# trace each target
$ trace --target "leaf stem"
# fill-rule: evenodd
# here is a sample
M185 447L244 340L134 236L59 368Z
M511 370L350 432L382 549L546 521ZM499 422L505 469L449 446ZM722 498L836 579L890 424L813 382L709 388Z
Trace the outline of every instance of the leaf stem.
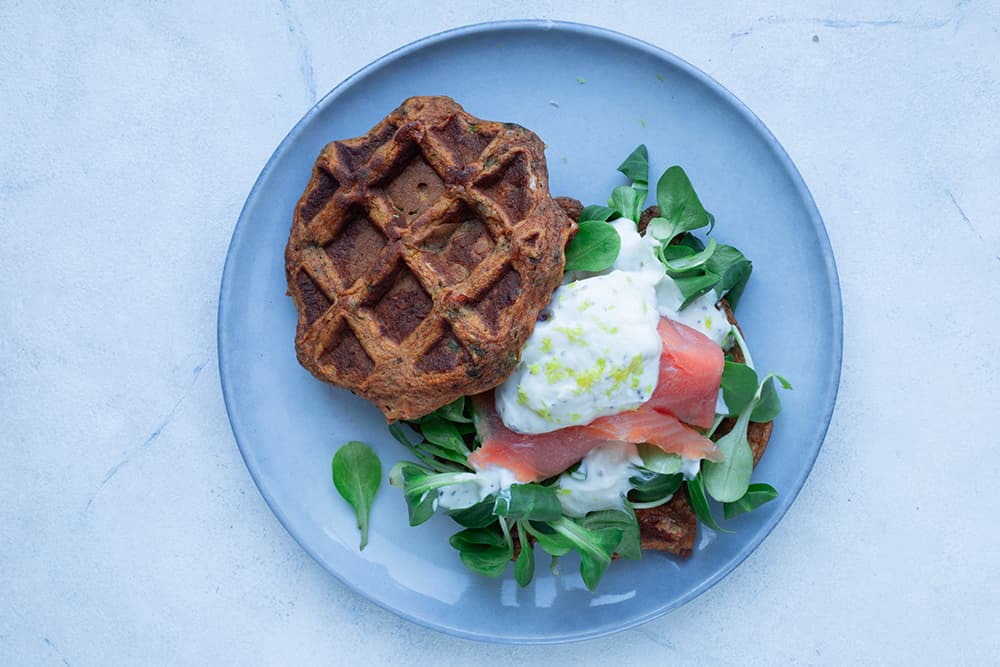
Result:
M733 335L743 354L745 364L750 368L755 370L755 369L751 354L745 340L737 327L733 325L732 330Z

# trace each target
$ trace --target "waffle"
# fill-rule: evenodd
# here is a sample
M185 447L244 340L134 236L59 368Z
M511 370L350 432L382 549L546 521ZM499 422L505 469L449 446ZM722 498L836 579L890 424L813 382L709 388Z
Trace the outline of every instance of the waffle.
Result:
M514 124L485 121L471 116L448 97L411 97L362 137L329 143L320 153L304 193L296 206L286 254L288 288L298 310L296 350L300 363L319 379L341 386L374 402L390 421L418 418L455 399L494 388L511 373L538 316L562 278L565 244L575 226L549 195L543 144L535 134Z

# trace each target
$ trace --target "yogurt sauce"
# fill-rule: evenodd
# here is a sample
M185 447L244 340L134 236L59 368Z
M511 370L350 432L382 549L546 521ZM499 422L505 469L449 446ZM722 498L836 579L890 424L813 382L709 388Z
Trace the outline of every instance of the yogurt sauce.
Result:
M565 515L573 517L582 517L592 511L608 509L624 509L623 499L632 488L630 480L637 472L634 467L643 464L634 444L609 443L595 448L586 455L574 472L561 475L557 483L557 493Z
M611 268L602 274L568 273L566 282L555 291L552 301L524 346L521 359L511 376L495 390L496 408L506 426L514 431L531 434L548 432L569 426L587 424L599 417L635 409L651 397L657 384L661 343L656 327L661 315L691 326L722 346L731 328L723 313L715 307L716 295L713 290L693 301L682 311L677 311L684 299L653 250L659 242L639 234L633 221L621 218L610 223L622 238L619 254Z
M433 509L460 509L470 507L477 504L493 494L509 491L510 486L516 482L516 477L511 471L501 467L492 467L484 471L464 473L455 476L456 483L440 487L437 491L437 498Z
M539 321L523 350L521 360L512 375L496 392L497 410L507 427L521 433L544 433L568 426L586 424L598 417L635 409L651 397L658 381L658 362L661 352L661 343L656 327L659 317L654 286L636 272L615 270L606 274L572 282L557 289L543 321Z
M582 517L592 511L611 509L624 510L624 499L633 487L631 478L647 474L636 467L642 465L642 460L638 453L636 445L625 443L608 443L595 448L588 453L573 472L561 474L557 483L557 494L565 514L572 517ZM678 471L688 480L694 479L700 469L700 460L681 457Z

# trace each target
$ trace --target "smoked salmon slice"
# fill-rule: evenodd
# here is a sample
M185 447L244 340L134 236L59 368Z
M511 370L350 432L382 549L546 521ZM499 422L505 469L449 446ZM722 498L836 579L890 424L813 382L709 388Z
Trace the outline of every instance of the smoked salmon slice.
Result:
M674 416L684 423L706 429L711 427L714 420L719 388L724 365L724 353L716 343L703 334L683 324L664 317L659 320L658 330L662 343L658 384L651 398L643 405L656 411Z
M706 458L718 461L722 455L711 440L679 421L676 417L649 409L646 403L636 410L599 418L585 426L574 426L543 434L521 434L510 430L503 423L495 409L493 391L472 397L476 418L476 427L482 443L467 459L476 471L496 465L510 470L520 482L539 481L561 473L579 461L593 448L611 442L653 444L668 452L696 459Z

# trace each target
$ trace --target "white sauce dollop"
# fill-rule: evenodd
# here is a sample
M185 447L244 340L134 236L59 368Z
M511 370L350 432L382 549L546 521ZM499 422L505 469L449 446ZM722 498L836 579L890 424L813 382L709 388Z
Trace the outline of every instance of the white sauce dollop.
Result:
M455 476L456 483L441 487L437 491L437 496L435 509L461 509L473 506L484 500L491 495L503 492L516 482L516 477L511 471L501 467L491 467L481 471L459 474Z
M630 480L634 477L642 477L650 473L639 469L643 462L634 444L609 443L595 448L586 455L574 472L561 474L556 484L558 497L566 516L583 517L589 512L610 509L624 509L623 499L634 487ZM681 457L679 472L688 480L692 479L699 473L701 460Z
M615 414L636 408L651 397L657 383L661 343L656 327L659 318L654 287L634 272L614 270L608 274L575 281L557 289L548 308L548 318L538 322L522 351L521 360L512 375L496 391L497 410L508 428L521 433L543 433L574 425L586 424L601 416Z
M624 509L623 498L631 489L630 479L637 473L634 466L641 465L642 460L638 455L636 446L631 444L609 443L595 448L587 454L573 473L563 473L557 483L557 494L566 516L581 517L592 511L608 509Z
M496 389L496 407L507 428L528 434L549 432L570 426L587 424L599 417L634 409L650 398L657 384L661 343L655 326L663 315L702 332L721 346L725 343L731 328L723 313L714 306L717 296L713 290L693 301L682 311L677 311L684 299L653 250L659 241L639 234L633 221L622 217L610 223L621 237L621 249L612 267L602 274L568 273L522 350L521 360L510 377Z

